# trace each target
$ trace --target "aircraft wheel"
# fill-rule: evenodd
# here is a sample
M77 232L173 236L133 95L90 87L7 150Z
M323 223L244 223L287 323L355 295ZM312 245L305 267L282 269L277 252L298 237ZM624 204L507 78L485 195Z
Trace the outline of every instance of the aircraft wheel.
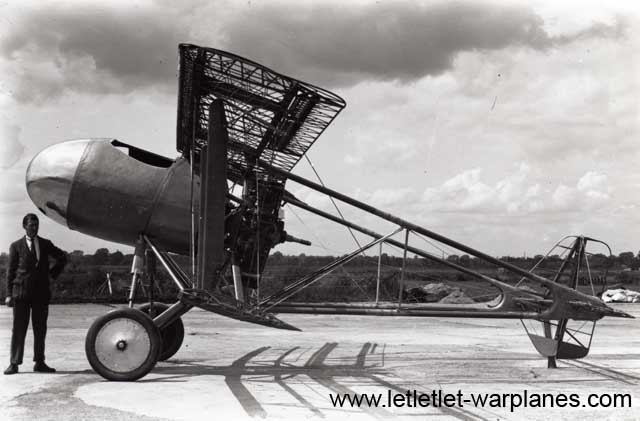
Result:
M96 319L89 329L85 344L85 351L91 367L99 374L107 380L122 381L134 381L144 376L152 370L158 360L162 347L162 341L159 330L150 317L139 310L127 308L112 311Z
M164 361L172 357L180 348L184 339L184 326L180 317L178 319L166 327L161 329L160 333L162 340L162 349L158 361ZM162 303L153 303L154 314L149 316L153 318L167 310L169 306ZM145 303L138 307L139 310L147 314L150 313L150 303Z

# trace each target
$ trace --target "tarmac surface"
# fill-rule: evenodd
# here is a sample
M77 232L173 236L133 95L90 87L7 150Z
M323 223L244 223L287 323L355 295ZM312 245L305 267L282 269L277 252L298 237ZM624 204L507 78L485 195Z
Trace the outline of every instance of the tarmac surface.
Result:
M47 341L47 363L59 371L54 374L32 373L32 334L29 330L25 351L25 362L16 376L0 376L0 418L11 420L112 420L289 419L368 420L372 419L505 420L531 419L562 420L640 419L640 320L607 318L598 323L589 356L582 360L560 361L557 369L546 369L546 361L537 354L517 320L282 315L282 319L300 328L303 332L282 331L230 320L195 308L183 317L186 333L182 347L171 360L159 363L151 373L137 382L108 382L94 372L85 358L84 344L86 332L93 320L111 309L108 305L51 305ZM472 393L505 394L549 394L553 400L560 394L576 394L582 405L593 394L629 394L631 407L537 407L501 408L477 407L470 403L459 407L377 407L333 407L329 394L354 393L380 393L385 404L388 394L406 394L407 390L431 395L433 390L455 394L460 390L467 399ZM12 309L2 306L0 310L0 359L8 364ZM640 304L617 304L616 308L640 317Z

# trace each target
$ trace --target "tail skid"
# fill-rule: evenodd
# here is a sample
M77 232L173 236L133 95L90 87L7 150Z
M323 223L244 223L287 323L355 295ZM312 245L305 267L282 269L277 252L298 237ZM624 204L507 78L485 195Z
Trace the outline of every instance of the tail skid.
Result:
M568 327L568 320L564 319L557 323L547 322L542 322L544 327L544 336L534 333L522 322L526 332L533 345L540 355L547 358L549 368L556 368L556 359L578 359L586 357L589 353L595 328L596 322L584 322L576 329ZM591 324L590 328L586 325ZM555 327L555 331L551 328Z
M622 317L633 317L625 313L614 309L608 306L595 297L584 294L577 291L580 281L588 280L593 294L595 295L586 249L587 243L590 241L602 244L610 251L608 245L597 240L581 236L577 237L566 237L555 245L530 271L534 272L540 265L549 256L559 247L565 250L566 256L562 262L553 279L553 284L547 285L547 298L553 295L554 303L545 314L552 317L538 319L543 329L543 334L538 333L532 325L528 327L524 320L521 321L526 332L533 345L540 354L548 359L548 368L556 368L557 359L579 359L588 355L595 330L596 319L582 319L581 313L592 315ZM569 239L573 239L572 244L568 246L562 243ZM581 319L581 323L577 328L573 326Z

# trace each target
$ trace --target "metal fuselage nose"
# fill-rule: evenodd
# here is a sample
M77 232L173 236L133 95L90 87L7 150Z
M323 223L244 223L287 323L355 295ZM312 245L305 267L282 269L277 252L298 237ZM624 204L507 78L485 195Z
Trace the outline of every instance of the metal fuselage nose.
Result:
M62 225L68 226L67 221L68 205L75 174L87 146L91 140L76 140L56 144L48 147L37 154L30 162L26 174L26 188L31 199L41 212Z
M89 139L63 142L46 148L36 155L28 166L26 177L27 191L34 204L47 216L71 229L105 240L131 245L135 243L140 233L144 233L156 239L159 245L170 251L184 254L189 248L190 216L190 198L189 163L183 159L172 160L135 148L135 153L127 152L127 146L112 139Z

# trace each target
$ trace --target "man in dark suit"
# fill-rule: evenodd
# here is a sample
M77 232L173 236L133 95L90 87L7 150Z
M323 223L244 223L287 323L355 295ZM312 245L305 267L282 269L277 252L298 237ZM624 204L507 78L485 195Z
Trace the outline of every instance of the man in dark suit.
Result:
M23 227L27 234L10 245L9 262L7 273L7 293L6 304L13 307L13 326L11 344L11 358L9 367L5 370L4 374L14 374L18 372L18 366L22 363L24 351L24 344L30 316L34 335L34 371L43 372L55 372L55 370L45 364L45 339L47 327L48 306L51 295L49 287L49 277L56 278L60 273L66 263L66 253L54 246L51 241L37 236L39 225L39 220L35 214L27 214L23 219ZM55 259L55 264L50 267L49 258Z

